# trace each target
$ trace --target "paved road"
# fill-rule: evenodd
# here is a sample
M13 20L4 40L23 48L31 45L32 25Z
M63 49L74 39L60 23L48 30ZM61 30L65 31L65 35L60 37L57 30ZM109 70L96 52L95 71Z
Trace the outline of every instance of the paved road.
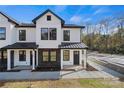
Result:
M106 54L102 54L94 52L90 53L88 55L88 63L92 66L99 70L100 71L101 71L108 74L113 76L114 77L119 77L117 78L123 77L124 79L124 75L120 73L119 74L120 70L119 72L117 71L121 68L122 69L121 72L123 70L124 66L124 56L120 55L114 55ZM103 66L102 64L98 64L98 63L94 61L96 60L102 63L106 64L110 63L108 64L111 65L113 64L117 67L113 70L112 70L111 66L110 68L106 66L108 66L109 65L105 65ZM119 67L121 67L117 70L116 68Z
M95 52L91 52L93 53L89 53L88 56L90 58L94 58L98 60L99 60L110 63L122 66L124 67L124 55L116 55L106 54L102 54Z

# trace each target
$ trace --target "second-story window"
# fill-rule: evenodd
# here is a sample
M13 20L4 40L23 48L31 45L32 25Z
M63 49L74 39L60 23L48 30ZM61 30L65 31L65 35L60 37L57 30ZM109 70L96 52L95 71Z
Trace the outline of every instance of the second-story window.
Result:
M5 40L6 38L6 28L2 27L0 27L0 40Z
M48 40L48 28L41 28L41 40Z
M70 41L70 30L64 30L63 35L63 40L66 41Z
M50 28L49 31L50 36L50 40L56 40L56 28Z
M26 30L19 30L19 41L25 41L26 39Z

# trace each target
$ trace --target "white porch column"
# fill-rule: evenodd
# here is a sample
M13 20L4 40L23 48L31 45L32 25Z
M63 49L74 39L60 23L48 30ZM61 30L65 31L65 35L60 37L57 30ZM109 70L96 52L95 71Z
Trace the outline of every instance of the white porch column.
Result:
M87 59L87 51L88 50L84 49L84 69L86 69Z
M38 48L36 51L36 63L38 67Z
M7 70L11 70L11 64L10 55L10 51L11 50L7 49Z
M61 58L60 56L61 60L61 69L63 69L63 50L61 48Z
M33 49L32 54L33 57L32 58L33 61L32 66L32 70L35 70L35 51Z

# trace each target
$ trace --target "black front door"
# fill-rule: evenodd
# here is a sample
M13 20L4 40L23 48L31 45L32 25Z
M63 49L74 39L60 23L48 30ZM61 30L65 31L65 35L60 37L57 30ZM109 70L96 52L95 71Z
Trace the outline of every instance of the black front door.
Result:
M32 51L30 51L30 64L32 67L32 63L33 59L32 61L33 56L32 55Z
M14 65L14 51L11 51L11 66L13 69Z
M73 55L74 53L74 65L79 65L79 51L74 51Z

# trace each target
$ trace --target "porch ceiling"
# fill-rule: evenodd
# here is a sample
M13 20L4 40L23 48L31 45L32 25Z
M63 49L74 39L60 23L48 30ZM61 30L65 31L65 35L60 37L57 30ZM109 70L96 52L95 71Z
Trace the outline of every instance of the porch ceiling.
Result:
M38 47L35 42L27 42L23 43L21 42L17 42L11 45L8 45L0 49L36 49Z
M88 48L84 43L78 42L62 42L60 46L59 44L59 48L64 49L87 49Z

